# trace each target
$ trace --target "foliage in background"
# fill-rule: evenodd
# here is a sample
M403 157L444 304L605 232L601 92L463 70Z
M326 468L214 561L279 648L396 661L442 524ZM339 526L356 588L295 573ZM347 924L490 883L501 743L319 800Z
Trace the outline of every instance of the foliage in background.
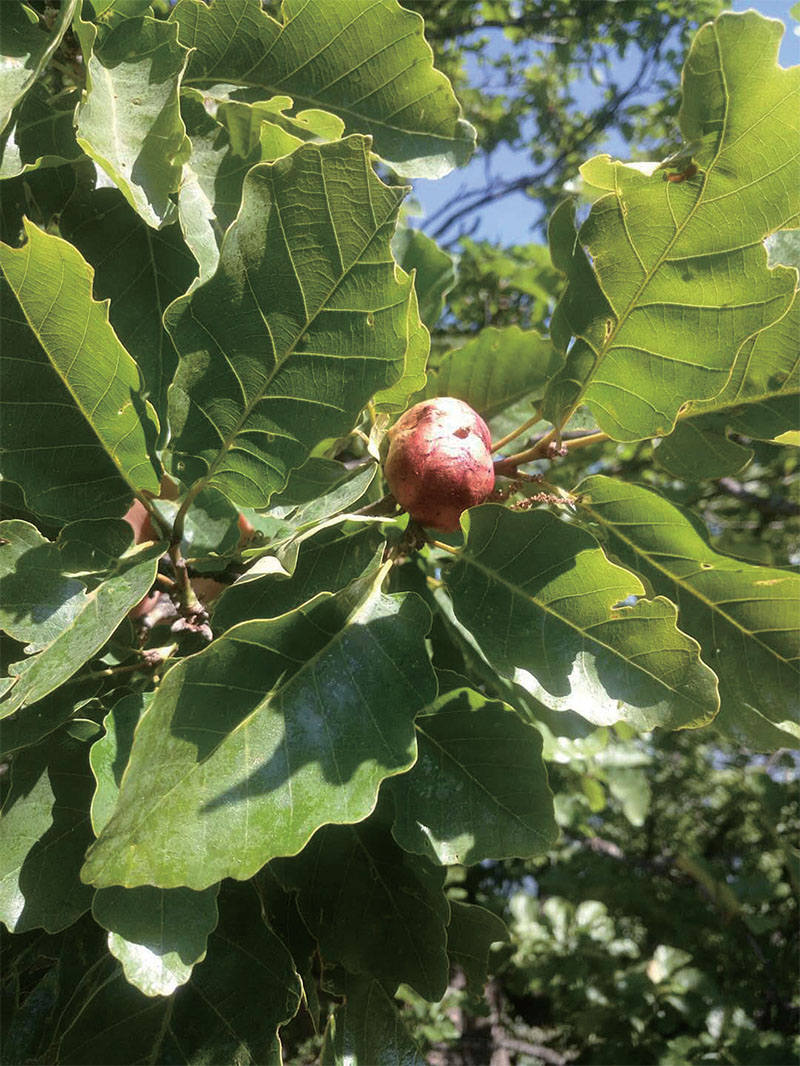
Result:
M797 745L798 635L797 332L800 70L776 65L781 25L749 12L697 27L718 5L429 3L421 10L440 65L458 88L485 147L528 144L550 243L499 248L464 236L458 260L400 219L409 180L441 176L470 159L476 136L423 36L423 19L393 0L178 1L68 0L19 5L0 26L5 64L0 80L3 486L0 522L1 914L5 1062L62 1063L482 1062L778 1062L794 1052L797 879L795 766L782 752ZM441 540L397 512L379 473L390 420L419 398L458 395L488 419L497 445L498 495ZM632 165L588 153L614 129L656 160ZM465 83L470 51L496 68L506 99ZM627 48L643 55L638 81L621 87L612 71ZM481 26L508 26L507 56L474 38ZM595 104L584 114L573 91L586 72L597 82ZM655 105L636 103L651 78L664 85ZM686 42L681 111L675 93Z

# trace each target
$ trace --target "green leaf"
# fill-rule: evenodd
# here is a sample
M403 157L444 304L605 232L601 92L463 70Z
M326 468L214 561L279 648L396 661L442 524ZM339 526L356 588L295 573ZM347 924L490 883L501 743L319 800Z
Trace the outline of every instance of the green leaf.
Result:
M149 996L167 996L190 978L194 965L205 957L207 937L217 924L217 896L219 885L214 885L200 893L183 888L164 890L148 886L131 889L112 887L96 891L91 911L97 923L109 931L108 944L110 953L121 961L127 981Z
M0 30L0 53L4 58L0 71L0 131L5 129L15 105L33 86L60 43L78 7L79 0L64 0L60 7L49 31L42 28L39 18L31 6L22 2L4 5L4 13Z
M116 887L101 889L94 894L92 910L95 921L109 931L108 950L122 963L127 981L149 996L168 995L190 978L193 966L205 956L207 937L217 924L216 898L219 886L215 885L199 893L181 887L165 890L147 886L131 889ZM91 808L93 828L98 834L112 815L118 796L122 774L130 756L134 729L154 693L136 693L119 699L104 721L105 735L92 746L90 762L97 785Z
M171 309L166 320L182 359L169 397L177 468L184 481L216 486L239 505L261 507L285 484L290 470L301 465L319 440L348 433L371 394L396 380L405 362L411 280L398 280L388 244L403 191L384 186L370 168L365 139L355 137L324 146L307 145L277 162L253 167L245 181L241 212L225 236L218 273ZM311 197L320 208L312 216L306 210Z
M542 737L535 727L523 722L511 708L469 689L457 689L440 698L431 714L426 712L416 720L419 756L412 770L386 783L395 805L394 835L402 847L442 864L471 864L490 859L526 857L548 850L559 835L552 810L552 799L542 758Z
M64 573L78 576L93 577L114 568L117 560L131 548L134 538L132 527L122 519L88 519L67 524L59 531L58 548Z
M32 654L40 651L72 623L83 607L86 591L84 583L62 573L62 558L57 546L43 537L35 527L20 519L0 523L0 628L16 640L27 643L26 654Z
M222 83L256 87L269 97L284 92L304 106L332 112L344 120L348 131L372 135L378 153L400 173L412 177L438 178L466 162L474 150L475 130L460 117L460 109L447 78L433 68L431 51L423 37L423 19L391 0L365 5L359 0L339 0L333 5L322 0L285 0L280 10L284 20L281 24L262 11L259 0L234 0L208 7L198 0L180 0L170 18L178 22L180 42L193 49L185 79L187 85L206 86Z
M35 704L3 720L0 736L0 757L4 758L24 748L31 747L55 731L85 708L84 713L99 706L94 698L101 688L101 679L92 679L57 690Z
M129 694L118 700L103 721L105 735L93 744L90 753L90 766L96 781L96 787L91 806L92 827L97 837L113 814L118 798L121 779L129 758L135 729L141 716L152 700L154 692Z
M430 375L425 396L452 396L466 401L486 420L492 419L505 409L526 398L532 403L541 398L549 381L562 365L563 360L550 341L533 330L523 330L514 325L502 328L487 327L461 348L447 353L436 372Z
M466 976L469 988L474 995L480 995L487 981L490 948L493 943L508 940L508 931L504 922L494 913L479 906L451 900L451 915L447 933L448 939L447 943L448 953L452 963L460 967Z
M581 483L586 513L599 523L614 553L641 573L656 591L671 596L680 606L680 624L701 643L703 659L716 671L720 681L721 709L714 726L742 743L759 750L796 745L800 730L797 719L798 665L800 637L797 614L800 578L788 571L752 565L712 550L707 533L696 518L648 489L595 475Z
M221 632L242 621L275 617L293 609L323 592L338 592L374 565L376 553L383 543L381 532L372 525L348 532L339 527L328 527L304 544L292 577L278 573L266 574L256 579L241 579L226 589L215 603L212 620L215 632Z
M634 574L610 562L590 534L543 511L516 513L491 504L471 511L468 538L454 565L443 573L457 619L469 630L494 668L522 685L548 707L573 710L599 726L624 720L639 730L696 726L707 723L719 708L714 674L700 661L698 644L676 628L676 606L664 598L644 600L645 588ZM632 606L623 605L630 596L638 599Z
M426 1060L403 1021L395 1003L378 981L348 976L346 987L346 1000L329 1018L321 1060L322 1066L387 1066L426 1066Z
M161 320L166 307L188 289L196 274L196 267L176 225L155 232L131 208L118 190L101 188L79 197L74 197L60 217L59 226L62 236L74 244L94 269L93 290L96 300L109 300L109 322L137 364L144 380L144 394L150 397L163 424L166 420L166 391L177 366L177 352Z
M672 433L661 441L654 453L658 462L676 477L690 481L705 478L717 478L736 473L752 458L752 449L730 440L726 434L733 432L753 439L770 440L796 428L800 409L800 354L797 349L800 332L800 299L796 296L791 309L781 320L747 340L738 354L730 381L714 400L696 404L680 419Z
M322 957L340 962L350 973L366 973L390 987L405 983L432 1002L442 998L447 986L446 928L449 918L449 904L443 892L444 872L398 848L387 829L371 820L352 826L323 826L297 857L276 863L276 874L284 885L298 890L298 906L306 924L319 943Z
M163 543L136 548L122 558L106 580L82 598L79 609L50 641L42 646L40 651L26 659L12 664L9 671L13 685L0 703L0 719L46 696L68 680L101 649L128 612L147 594L155 579L158 560L164 550Z
M76 20L76 30L83 49L86 72L86 91L77 112L77 141L86 153L97 163L148 225L157 228L170 219L175 209L169 196L179 188L183 162L190 148L180 114L178 91L189 51L178 42L177 28L170 23L147 16L117 21L97 42L97 29L90 23Z
M85 850L91 838L88 810L93 782L86 766L85 745L63 737L15 754L12 766L12 780L0 814L0 917L10 931L20 933L40 926L52 934L71 925L91 905L92 891L80 882L78 874Z
M397 261L406 273L414 272L414 282L419 304L420 317L428 329L434 329L442 314L446 295L454 286L456 279L455 261L430 238L421 231L410 227L403 227L398 230L392 240L392 251Z
M410 300L408 304L406 326L406 345L403 372L399 379L394 385L378 391L373 398L373 404L376 411L393 413L403 411L408 407L410 398L426 384L426 367L430 346L430 336L427 329L420 320L416 290L412 287ZM401 282L405 282L408 276L398 268L398 276Z
M158 493L160 480L149 453L156 429L139 395L139 371L109 324L107 306L91 299L92 270L70 244L25 222L26 244L17 250L0 244L0 263L8 285L3 301L5 350L2 389L4 428L3 460L6 477L22 485L29 505L39 513L67 519L122 514L135 490Z
M187 242L200 265L200 280L204 281L215 271L219 260L219 242L239 211L245 175L253 165L274 160L293 151L307 140L319 142L340 139L344 125L337 117L317 111L305 111L294 117L283 114L293 103L290 97L281 96L265 102L249 103L216 98L219 94L213 89L206 93L187 88L181 96L181 111L192 146L192 154L184 169L178 201L179 221Z
M434 696L435 682L423 641L428 622L427 608L414 596L384 596L379 592L378 581L358 582L335 597L325 596L272 621L251 621L232 628L203 652L181 662L166 674L149 711L140 723L115 814L88 855L84 877L100 886L154 884L163 887L183 885L199 890L226 876L247 879L272 857L296 853L324 823L357 821L372 810L381 780L409 768L416 756L412 717Z
M229 886L222 896L219 929L210 937L207 958L194 969L190 982L168 997L148 997L126 982L121 971L103 976L89 995L78 999L63 1027L57 1062L77 1066L136 1062L229 1064L248 1063L281 1066L277 1028L293 1016L299 1004L300 983L287 949L265 925L251 886Z
M604 774L610 793L619 803L626 818L633 826L640 827L644 824L651 807L652 794L648 773L640 768L615 767L607 767Z
M13 116L14 120L0 136L0 179L6 179L42 167L52 167L65 161L78 159L82 154L75 137L74 114L81 93L77 90L53 96L41 83L36 83L18 106Z
M649 174L601 156L581 168L585 179L605 190L575 238L572 206L566 202L552 216L550 234L554 264L568 276L568 286L554 313L551 329L557 348L568 353L564 370L554 379L546 398L545 415L560 426L580 402L587 402L602 429L615 439L629 441L670 433L681 405L688 401L711 399L724 389L739 349L749 337L781 318L791 302L797 274L785 268L768 269L763 240L800 212L800 184L794 179L800 147L795 119L800 99L800 68L782 69L776 62L783 25L752 12L723 14L698 32L684 68L681 128L685 142L697 146L693 156L698 173L682 181L669 181L663 169ZM773 133L764 140L765 115Z
M184 524L181 552L188 565L199 572L225 569L226 562L236 551L240 536L238 522L239 512L223 494L209 487L198 494L186 516ZM154 502L154 508L171 527L181 505L177 501L159 500Z

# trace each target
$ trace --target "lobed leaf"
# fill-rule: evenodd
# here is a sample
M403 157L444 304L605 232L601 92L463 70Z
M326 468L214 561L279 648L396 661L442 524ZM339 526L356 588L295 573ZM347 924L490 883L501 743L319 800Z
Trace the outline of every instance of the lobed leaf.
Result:
M317 828L326 823L359 821L372 810L381 780L410 767L416 756L412 717L432 698L435 682L423 642L429 613L415 596L383 597L374 579L356 583L335 597L325 596L271 621L250 621L234 627L201 653L178 663L165 677L148 712L139 725L116 810L89 853L83 877L99 886L152 884L165 888L182 885L199 890L226 876L246 879L273 857L297 853Z
M464 972L472 995L479 996L482 992L488 977L489 956L492 943L509 940L508 930L504 922L494 913L480 906L452 900L450 922L448 926L448 954L452 962Z
M693 516L648 489L597 475L581 483L585 512L598 522L615 554L642 574L656 591L672 597L678 605L681 625L701 643L702 657L720 678L721 709L714 726L745 744L759 750L796 745L800 732L797 716L797 699L800 670L800 629L797 610L800 599L800 577L789 571L757 566L714 551L705 530Z
M124 556L106 579L80 599L78 607L65 624L43 644L47 630L38 629L37 653L9 667L11 686L0 701L0 719L45 697L67 681L100 650L126 615L149 591L155 579L158 561L164 550L163 543L136 549Z
M451 396L464 400L488 421L519 401L527 399L532 403L540 399L549 381L562 365L563 360L550 341L533 330L523 330L515 325L501 328L485 327L475 339L467 342L463 347L447 353L435 373L429 376L425 397Z
M752 12L726 13L698 31L684 68L681 131L694 152L695 174L673 182L662 169L649 174L601 156L581 168L587 182L605 190L575 238L572 204L562 204L551 219L550 238L554 264L567 275L568 284L550 324L555 345L566 354L566 364L548 389L544 414L561 426L579 403L586 402L603 430L615 439L629 441L670 433L683 403L713 398L725 388L739 350L746 340L780 319L792 301L797 272L784 268L768 269L763 241L800 212L800 184L794 180L800 149L796 118L800 97L800 66L786 70L776 64L782 24Z
M377 1063L395 1063L399 1066L426 1066L426 1060L406 1026L395 1003L378 981L348 976L345 1003L337 1007L329 1018L321 1058L322 1066L373 1066Z
M469 689L456 689L441 697L430 711L426 711L416 719L419 756L412 769L386 783L395 805L394 836L402 847L443 865L468 864L517 856L527 857L550 849L558 836L542 753L542 737L536 728L522 721L511 708Z
M340 962L350 973L367 973L392 989L405 982L425 998L434 1002L444 995L447 985L446 927L449 919L449 905L443 890L444 872L400 849L384 826L368 821L352 826L323 826L297 857L276 863L276 872L281 883L298 891L298 907L308 928L318 941L323 958Z
M712 400L695 404L681 417L672 433L658 444L654 454L658 462L676 477L686 480L723 477L738 472L752 457L752 449L728 438L729 431L752 439L771 440L796 428L800 409L800 354L798 343L800 335L800 301L796 295L790 311L779 321L748 340L739 351L730 380L721 393Z
M392 251L399 265L409 274L414 273L414 282L420 309L420 318L430 331L436 326L443 312L446 295L456 283L456 268L454 259L440 248L434 241L420 230L406 226L398 229L392 241Z
M122 514L135 491L159 492L159 477L151 457L156 427L141 398L138 369L109 324L107 306L92 300L92 271L73 246L25 221L26 244L16 250L0 244L0 265L6 280L3 307L5 342L2 388L4 435L2 453L5 475L23 486L28 504L39 513L67 519Z
M178 42L177 28L169 22L148 16L119 19L99 38L95 25L78 19L75 26L83 49L86 74L86 91L77 111L77 143L98 164L145 222L154 229L171 220L175 208L170 197L179 187L183 162L190 149L180 114L178 91L190 52Z
M403 191L384 186L370 168L365 139L355 137L323 146L306 145L279 161L254 167L246 177L240 214L225 236L217 274L171 308L166 321L182 359L169 397L176 461L183 480L216 486L239 505L261 507L285 484L290 470L303 464L318 441L348 432L369 397L399 377L405 364L413 289L410 279L399 279L388 245Z
M131 208L118 190L99 188L81 196L73 197L59 218L60 233L77 248L94 270L93 291L96 300L109 300L109 321L115 332L135 361L143 378L143 391L156 408L162 425L166 423L166 391L179 361L174 346L163 325L163 314L169 304L187 291L196 274L195 264L176 225L155 231Z
M6 179L43 167L52 167L81 157L82 153L75 138L74 115L80 93L76 90L54 96L38 81L26 95L13 114L14 121L0 134L0 179Z
M636 575L608 561L592 535L541 510L518 514L492 504L471 511L468 538L455 563L442 574L458 621L470 632L495 670L519 683L550 708L573 710L597 725L610 725L622 719L639 730L696 726L709 722L718 709L717 679L700 658L697 642L676 628L676 607L665 598L640 599L646 592Z
M4 57L0 67L0 131L4 130L10 119L13 108L34 85L60 43L79 6L79 0L65 0L60 5L50 28L46 31L41 25L39 17L32 7L22 2L4 5L4 13L0 28L0 54Z
M40 927L52 933L68 927L91 906L92 891L80 882L78 874L85 850L91 838L88 810L93 782L86 766L83 745L63 736L39 746L20 751L14 757L10 784L0 815L0 918L10 931L20 933Z
M377 151L397 172L410 177L438 178L467 161L474 150L475 130L460 117L460 109L447 78L433 67L431 49L423 38L423 19L391 0L381 0L365 5L359 0L338 0L334 5L321 0L285 0L281 6L282 24L264 13L258 0L233 0L208 6L197 0L179 0L170 17L178 24L181 44L193 49L185 79L187 85L212 86L219 83L254 87L270 97L286 92L301 106L329 111L343 119L349 133L358 132L374 136Z

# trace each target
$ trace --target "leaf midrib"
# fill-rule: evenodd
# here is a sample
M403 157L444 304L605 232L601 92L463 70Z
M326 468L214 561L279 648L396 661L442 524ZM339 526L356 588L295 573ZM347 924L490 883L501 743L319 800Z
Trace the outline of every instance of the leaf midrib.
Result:
M281 358L276 351L275 364L262 386L254 395L253 399L244 403L242 413L227 438L223 440L222 445L204 476L197 481L192 488L192 498L212 481L224 459L235 443L253 412L263 400L276 377L296 351L298 346L319 315L324 311L339 288L350 274L380 230L390 219L399 206L398 199L380 223L376 220L371 235L325 296L320 299L317 307L305 323ZM248 278L248 287L274 348L274 343L268 323L260 302ZM217 339L195 316L193 307L194 299L194 294L188 299L188 312L210 335L217 346L223 351L223 347ZM282 233L285 235L273 183L271 182L274 203ZM323 154L317 150L320 161L320 174L323 185L326 186ZM305 310L306 300L299 274L295 269L295 274ZM367 182L368 188L372 170L367 166ZM237 370L231 367L235 378L241 387ZM331 227L336 230L332 211L330 215ZM370 192L369 199L374 212L374 203ZM291 260L291 249L287 239L286 243ZM399 288L402 284L401 280L395 279ZM274 164L262 164L269 167ZM193 405L198 406L193 399Z
M461 553L461 559L466 563L470 563L487 575L506 587L514 595L520 596L542 611L569 627L587 641L606 650L622 662L650 678L658 685L675 694L676 698L689 702L702 710L704 719L708 714L708 708L691 696L681 693L665 680L627 658L618 650L586 632L573 622L500 576L498 572L487 567L478 561L477 557ZM676 608L675 630L694 643L697 649L696 655L699 666L709 669L699 656L699 644L689 635L677 629L677 610ZM653 603L660 599L667 603L671 602L665 597L656 597L645 602ZM610 617L603 621L613 623L615 619Z
M618 526L603 517L587 502L584 507L598 523L627 545L633 552L662 574L675 585L685 591L705 605L711 612L717 614L743 635L762 647L775 659L791 669L791 663L760 639L758 635L748 630L740 623L726 612L716 603L705 596L697 589L656 561L642 548L619 531ZM747 599L748 604L755 601Z

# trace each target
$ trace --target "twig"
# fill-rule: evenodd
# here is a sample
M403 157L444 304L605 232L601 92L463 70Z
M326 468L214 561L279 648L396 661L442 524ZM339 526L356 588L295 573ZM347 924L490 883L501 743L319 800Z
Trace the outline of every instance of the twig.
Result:
M517 467L539 459L554 459L558 454L562 456L573 450L612 439L605 432L599 432L561 439L554 428L546 434L530 447L511 456L506 457L495 463L495 473L505 476L516 476Z
M532 417L527 420L515 430L501 438L492 445L491 449L491 453L498 451L504 447L534 425L541 420L541 413L538 409Z
M498 1041L500 1045L508 1050L535 1057L553 1066L566 1066L571 1061L572 1055L568 1058L545 1046L532 1043L503 1035Z

